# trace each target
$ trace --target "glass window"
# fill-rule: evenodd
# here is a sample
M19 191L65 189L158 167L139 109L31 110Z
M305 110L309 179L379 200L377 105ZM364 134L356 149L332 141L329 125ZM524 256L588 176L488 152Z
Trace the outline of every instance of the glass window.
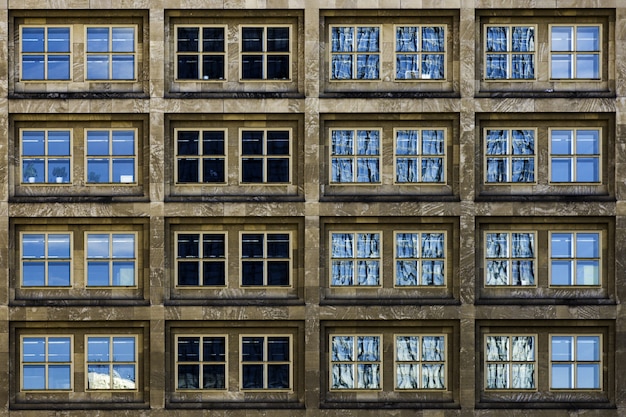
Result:
M490 286L532 286L536 285L535 276L535 264L536 260L535 241L535 234L526 232L492 232L486 233L485 246L486 261L485 274L485 285Z
M290 336L241 336L241 389L246 390L289 390L292 386L292 352Z
M226 132L222 130L176 130L176 145L177 181L179 184L216 183L224 183L226 178L226 145L225 140Z
M535 336L521 335L487 335L485 341L485 368L486 390L527 390L536 388L536 353Z
M594 183L600 182L600 139L601 137L599 129L550 129L550 160L551 182L556 183L569 183L573 182Z
M179 80L208 80L206 81L224 80L225 76L225 60L226 52L225 27L187 26L176 26L176 58L177 62L176 71L176 78Z
M248 26L243 26L241 29L241 80L290 80L290 55L291 49L290 34L291 28L288 26L270 26L266 27Z
M560 233L553 232L550 236L550 284L554 286L600 286L600 233L594 232Z
M135 44L136 27L132 26L128 27L106 26L91 26L86 28L86 80L135 80L135 74L136 46Z
M72 338L68 336L22 336L21 341L21 366L22 376L21 389L25 391L38 390L71 390L73 386L72 373Z
M486 155L486 177L485 181L488 183L533 183L535 180L535 162L536 158L535 151L535 130L529 129L486 129L485 133Z
M446 373L445 336L395 335L395 389L400 390L437 389L446 389Z
M224 286L226 283L226 235L223 233L177 233L176 238L177 244L176 248L177 282L178 286Z
M26 287L49 286L53 287L60 286L71 286L71 233L23 233L21 236L21 264L22 286Z
M289 286L291 281L291 256L290 233L241 233L241 286Z
M225 390L227 381L226 372L227 358L226 354L228 351L226 337L222 336L180 336L176 338L177 386L177 390Z
M331 183L380 183L380 161L381 157L380 144L380 130L351 130L344 129L340 130L331 130Z
M241 130L241 183L288 183L290 179L291 130Z
M131 233L87 233L86 236L86 276L87 286L91 287L98 286L136 286L136 235Z
M331 233L331 286L379 286L381 283L381 233Z
M136 130L118 130L86 130L86 140L87 144L86 149L86 162L87 184L109 183L127 183L134 184L137 182L135 173L137 164L136 151Z
M395 29L396 40L395 59L396 79L399 80L441 80L445 78L445 54L446 38L444 26L397 26Z
M498 25L496 26L486 26L485 31L485 73L484 75L487 80L526 80L535 78L535 26Z
M444 129L402 129L395 131L395 164L396 174L395 181L402 184L409 183L443 183L445 179L445 140ZM337 131L338 135L337 139L342 140L341 131ZM364 164L365 157L360 157L361 164ZM376 176L378 176L378 165L373 165L376 169ZM343 174L338 169L338 175ZM338 164L341 159L336 158Z
M596 335L551 335L550 340L550 350L551 366L550 389L595 390L601 389L602 368L601 363L602 341L600 336Z
M601 28L597 25L556 26L555 25L550 27L550 45L551 49L550 58L552 79L591 79L595 80L600 79L600 47L601 43L600 36Z
M137 361L136 336L87 336L87 389L92 390L134 390L137 386Z
M381 346L381 337L368 335L332 335L330 339L330 390L378 390L382 388L381 377L382 373Z
M70 130L32 130L20 129L21 156L21 175L22 183L71 183L71 134Z
M380 27L376 26L335 26L331 28L331 80L380 80Z
M71 80L71 36L70 27L62 26L20 26L21 68L21 80Z
M445 241L445 233L441 232L433 233L395 232L395 286L441 286L445 285L445 254L446 250Z

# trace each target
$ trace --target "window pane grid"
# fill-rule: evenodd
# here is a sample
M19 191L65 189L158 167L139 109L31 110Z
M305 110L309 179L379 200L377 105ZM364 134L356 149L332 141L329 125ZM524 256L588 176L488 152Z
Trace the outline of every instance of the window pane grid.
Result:
M331 130L331 183L380 183L381 139L381 130L369 130L343 129L341 130Z
M224 183L226 179L226 130L176 130L176 163L177 183L182 184L213 183Z
M536 390L536 353L535 336L523 335L488 335L485 339L485 384L487 390Z
M264 286L291 286L291 237L289 233L241 233L241 285L245 287Z
M71 234L67 233L23 233L21 236L21 251L22 261L21 266L22 286L26 287L47 286L71 286Z
M128 27L120 26L88 26L86 29L86 79L95 81L102 80L135 80L136 50L135 42L136 32L136 27L132 26Z
M241 130L241 147L240 151L241 157L241 183L290 183L291 130Z
M551 361L550 390L596 390L602 389L602 340L600 335L550 335L550 355Z
M226 234L222 233L176 233L176 242L177 286L226 286Z
M487 25L485 29L485 80L531 80L535 78L535 36L536 28L532 26L502 25Z
M381 286L381 261L382 245L380 232L357 233L349 232L336 232L331 234L331 281L330 285L339 287L346 286Z
M71 34L70 27L64 26L20 26L21 41L20 45L21 59L21 80L71 80Z
M445 347L446 343L445 336L438 335L434 336L426 335L421 336L415 335L396 335L395 340L395 390L446 390L446 356Z
M137 364L136 337L132 336L87 336L86 340L87 348L87 390L136 390Z
M137 153L136 144L136 130L129 130L114 129L112 130L86 130L86 163L87 183L90 184L122 183L127 184L136 184L136 178Z
M596 80L600 79L600 65L601 26L595 25L576 25L570 26L550 25L551 61L551 79L587 79Z
M241 361L240 365L241 373L241 379L240 386L242 390L271 390L283 391L292 389L292 344L290 336L280 335L273 336L241 336Z
M395 60L396 80L441 80L445 78L445 62L446 26L396 26L395 31Z
M535 143L536 131L532 129L485 129L485 156L486 176L485 181L488 183L535 183L535 163L536 159L535 148Z
M561 233L553 232L550 236L550 286L597 286L601 285L600 281L601 271L601 234L598 232L587 232Z
M401 287L414 286L446 286L446 272L445 268L446 260L445 232L394 232L395 249L395 286Z
M68 336L22 336L21 341L21 390L26 391L43 391L62 390L67 391L72 390L73 385L72 374L72 338Z
M536 282L535 278L536 274L535 267L536 262L535 239L535 232L490 232L485 234L485 286L535 286Z
M394 181L399 184L416 183L445 183L445 170L446 162L445 147L445 130L441 129L399 129L394 131L395 139L394 158L396 176Z
M21 129L20 133L21 155L21 175L22 183L36 184L39 183L67 183L71 182L71 131L67 130L55 130L51 129L33 130L27 130Z
M87 233L85 238L86 242L87 286L92 287L111 286L116 287L120 286L131 287L136 285L136 234L110 233Z
M180 80L224 81L225 77L226 49L225 27L221 26L176 26L176 58L177 62L176 71L176 78Z
M223 336L190 336L178 336L176 346L176 386L178 391L187 390L225 390L227 386L227 338Z
M550 129L550 180L554 183L596 183L600 182L601 162L601 131L598 129Z
M367 335L331 335L330 340L330 390L380 390L382 386L382 367L381 344L381 336Z
M241 67L241 78L243 81L252 80L289 80L291 76L291 26L241 26L241 53L240 57Z
M380 27L376 26L331 26L330 30L331 46L331 80L380 80Z

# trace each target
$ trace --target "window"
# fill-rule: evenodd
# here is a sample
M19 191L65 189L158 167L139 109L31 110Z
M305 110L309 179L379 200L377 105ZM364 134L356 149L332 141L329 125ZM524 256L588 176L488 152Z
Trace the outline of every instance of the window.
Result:
M396 38L396 63L396 80L413 80L417 79L428 80L441 80L445 78L445 52L446 38L444 26L398 26L395 28Z
M376 183L380 182L380 160L381 156L380 145L380 130L333 130L331 132L331 183Z
M535 78L535 36L536 26L510 25L486 25L485 44L485 78L489 80L531 80Z
M381 233L338 233L331 233L331 286L380 286L381 264Z
M135 40L137 27L133 26L87 26L86 31L86 80L135 80L135 71L136 49Z
M602 389L601 359L602 345L601 335L550 335L550 389L555 390L565 389L574 390L598 390Z
M270 26L266 27L256 26L241 26L241 79L245 81L248 80L290 80L290 55L291 49L290 36L291 26Z
M86 140L86 162L87 184L112 183L135 183L136 159L136 130L122 130L114 129L112 130L88 130L85 132Z
M427 233L395 232L395 285L399 287L408 286L441 286L445 285L445 233Z
M381 389L381 336L367 335L350 336L346 335L331 335L331 371L330 390L377 390Z
M29 391L73 390L72 370L72 336L23 336L21 340L21 372L22 376L21 391Z
M136 286L136 235L132 233L86 233L86 259L87 286Z
M378 26L331 26L331 80L376 80L380 79L380 36L381 28ZM404 58L406 63L409 58Z
M535 180L535 141L536 131L532 129L486 129L485 133L486 155L486 177L485 181L488 183L533 183Z
M486 390L531 390L536 389L536 336L524 335L485 335L485 374Z
M486 268L485 285L490 286L532 286L536 285L535 278L535 261L536 257L535 244L535 234L528 232L511 233L507 232L486 233Z
M137 386L137 361L136 336L87 336L87 369L88 373L87 384L87 389L92 390L134 390Z
M397 129L395 132L395 154L396 182L401 184L410 183L443 183L445 175L445 134L443 129ZM376 153L381 153L377 149Z
M22 286L27 287L39 287L48 286L52 287L61 286L71 286L71 233L21 233L21 260Z
M223 336L177 336L176 341L176 382L177 390L223 390L227 388L227 339Z
M205 183L224 183L226 172L226 132L223 130L176 130L176 163L177 183L182 184Z
M550 129L550 158L551 182L556 183L580 182L587 183L596 183L600 181L600 139L601 135L599 129Z
M222 233L179 233L175 236L177 241L176 252L177 274L179 286L224 286L226 283L226 234Z
M246 390L290 390L292 386L291 377L292 360L291 343L291 336L241 336L241 389Z
M36 183L67 183L71 182L71 130L53 130L49 129L37 130L32 130L20 129L21 159L21 174L22 182L31 184Z
M551 79L600 79L600 47L601 43L600 34L600 26L596 25L552 25L550 28L550 42L551 52L550 57L551 71Z
M445 336L395 335L395 389L400 390L437 389L441 390L446 388L446 373L445 369L446 357L445 344L446 346Z
M71 34L70 27L66 26L20 26L21 75L21 80L71 80Z
M176 79L181 80L195 80L216 81L225 80L225 62L226 52L225 27L221 26L176 26Z
M550 249L550 267L551 285L556 286L600 286L600 233L596 232L561 233L551 232Z
M289 233L241 233L241 286L286 286L290 285L291 258L290 237Z
M286 183L290 181L291 130L241 130L241 183Z

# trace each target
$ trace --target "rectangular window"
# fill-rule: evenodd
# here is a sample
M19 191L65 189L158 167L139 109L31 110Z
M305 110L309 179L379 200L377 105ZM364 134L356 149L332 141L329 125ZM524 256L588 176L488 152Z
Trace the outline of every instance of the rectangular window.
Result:
M553 232L550 236L550 284L554 286L600 286L600 232L559 233Z
M291 76L290 72L291 68L290 60L291 50L290 34L291 30L291 26L241 26L241 79L245 81L248 80L289 80Z
M137 361L136 336L87 336L86 340L87 348L87 390L135 390L137 386Z
M401 184L410 183L443 183L445 179L445 129L396 129L395 134L395 160L396 182ZM375 165L377 175L379 166ZM364 164L364 158L361 158L361 163ZM381 152L376 149L377 154ZM340 136L338 139L344 140Z
M137 28L134 26L88 26L86 29L86 60L86 80L94 81L109 80L135 80L136 50L136 34Z
M600 163L601 150L600 148L601 134L599 129L550 129L550 181L554 183L570 183L574 182L587 183L596 183L600 182L600 172L601 168Z
M20 26L21 80L71 80L71 32L69 26Z
M224 286L226 283L226 234L222 233L176 233L176 239L177 243L176 247L177 281L177 285L182 286Z
M290 390L292 386L292 349L290 336L241 336L241 389L246 390Z
M104 129L106 130L86 130L85 134L86 138L86 162L87 184L136 183L137 151L136 140L137 130Z
M176 163L177 183L182 184L213 183L224 183L226 178L226 131L222 130L176 130Z
M536 359L536 336L522 335L485 335L485 381L487 390L532 390L536 388L536 372L537 368Z
M131 286L136 286L136 235L133 233L87 233L85 237L86 243L86 285L90 287Z
M446 356L445 348L446 342L444 336L395 335L395 390L413 390L428 389L441 390L446 388L446 374L445 370Z
M485 279L486 286L536 286L535 277L536 252L535 247L535 233L523 232L492 232L486 233L485 240L485 254L486 258Z
M289 286L291 281L291 254L290 233L241 233L241 286Z
M486 183L533 183L535 180L535 162L536 158L535 149L535 141L536 131L532 129L485 129Z
M288 183L290 179L291 130L241 130L241 183Z
M379 390L382 386L381 377L382 373L381 336L365 335L331 335L330 342L331 361L330 384L331 390Z
M331 130L331 183L380 183L381 137L381 130L362 130L350 129L334 130Z
M225 34L225 27L221 26L176 26L176 79L181 80L190 80L223 81L225 77L226 47Z
M381 30L379 26L331 26L330 30L331 46L331 80L380 80L380 47L381 43L380 38L380 34Z
M602 340L600 335L550 335L550 388L554 390L598 390L602 388L602 366L601 362Z
M601 41L600 36L601 30L601 26L597 25L552 25L550 28L550 59L551 69L550 73L552 79L583 79L600 80L600 49Z
M488 25L485 29L485 78L488 80L500 80L504 79L515 80L531 80L535 78L535 34L536 28L533 26L499 25L492 26Z
M400 287L413 286L441 286L445 285L445 257L446 253L445 236L444 232L431 233L401 232L394 232L395 246L395 285Z
M177 336L176 341L176 382L177 390L223 390L227 388L227 379L226 375L227 365L227 339L223 336Z
M331 286L380 286L381 280L381 233L331 233Z
M72 390L73 386L72 371L72 336L22 336L21 341L21 372L22 378L21 391L41 391Z
M431 79L436 80L441 80L445 78L445 52L446 38L444 26L397 26L395 29L396 38L395 43L396 47L395 51L396 55L395 66L397 80L413 80L418 79L427 80Z
M71 182L71 153L72 143L70 130L56 130L48 129L34 130L20 129L21 161L21 175L22 183L34 184L37 183L67 183Z
M72 241L70 233L21 233L21 264L22 286L27 287L42 287L46 286L55 287L62 286L67 287L71 285L71 251Z

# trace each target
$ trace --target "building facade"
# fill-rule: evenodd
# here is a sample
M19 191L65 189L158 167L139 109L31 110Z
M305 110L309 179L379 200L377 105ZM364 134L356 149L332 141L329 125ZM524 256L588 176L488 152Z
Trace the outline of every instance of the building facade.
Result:
M626 317L620 306L625 296L626 172L626 0L345 0L4 0L0 6L0 340L0 416L291 416L618 416L626 414Z

